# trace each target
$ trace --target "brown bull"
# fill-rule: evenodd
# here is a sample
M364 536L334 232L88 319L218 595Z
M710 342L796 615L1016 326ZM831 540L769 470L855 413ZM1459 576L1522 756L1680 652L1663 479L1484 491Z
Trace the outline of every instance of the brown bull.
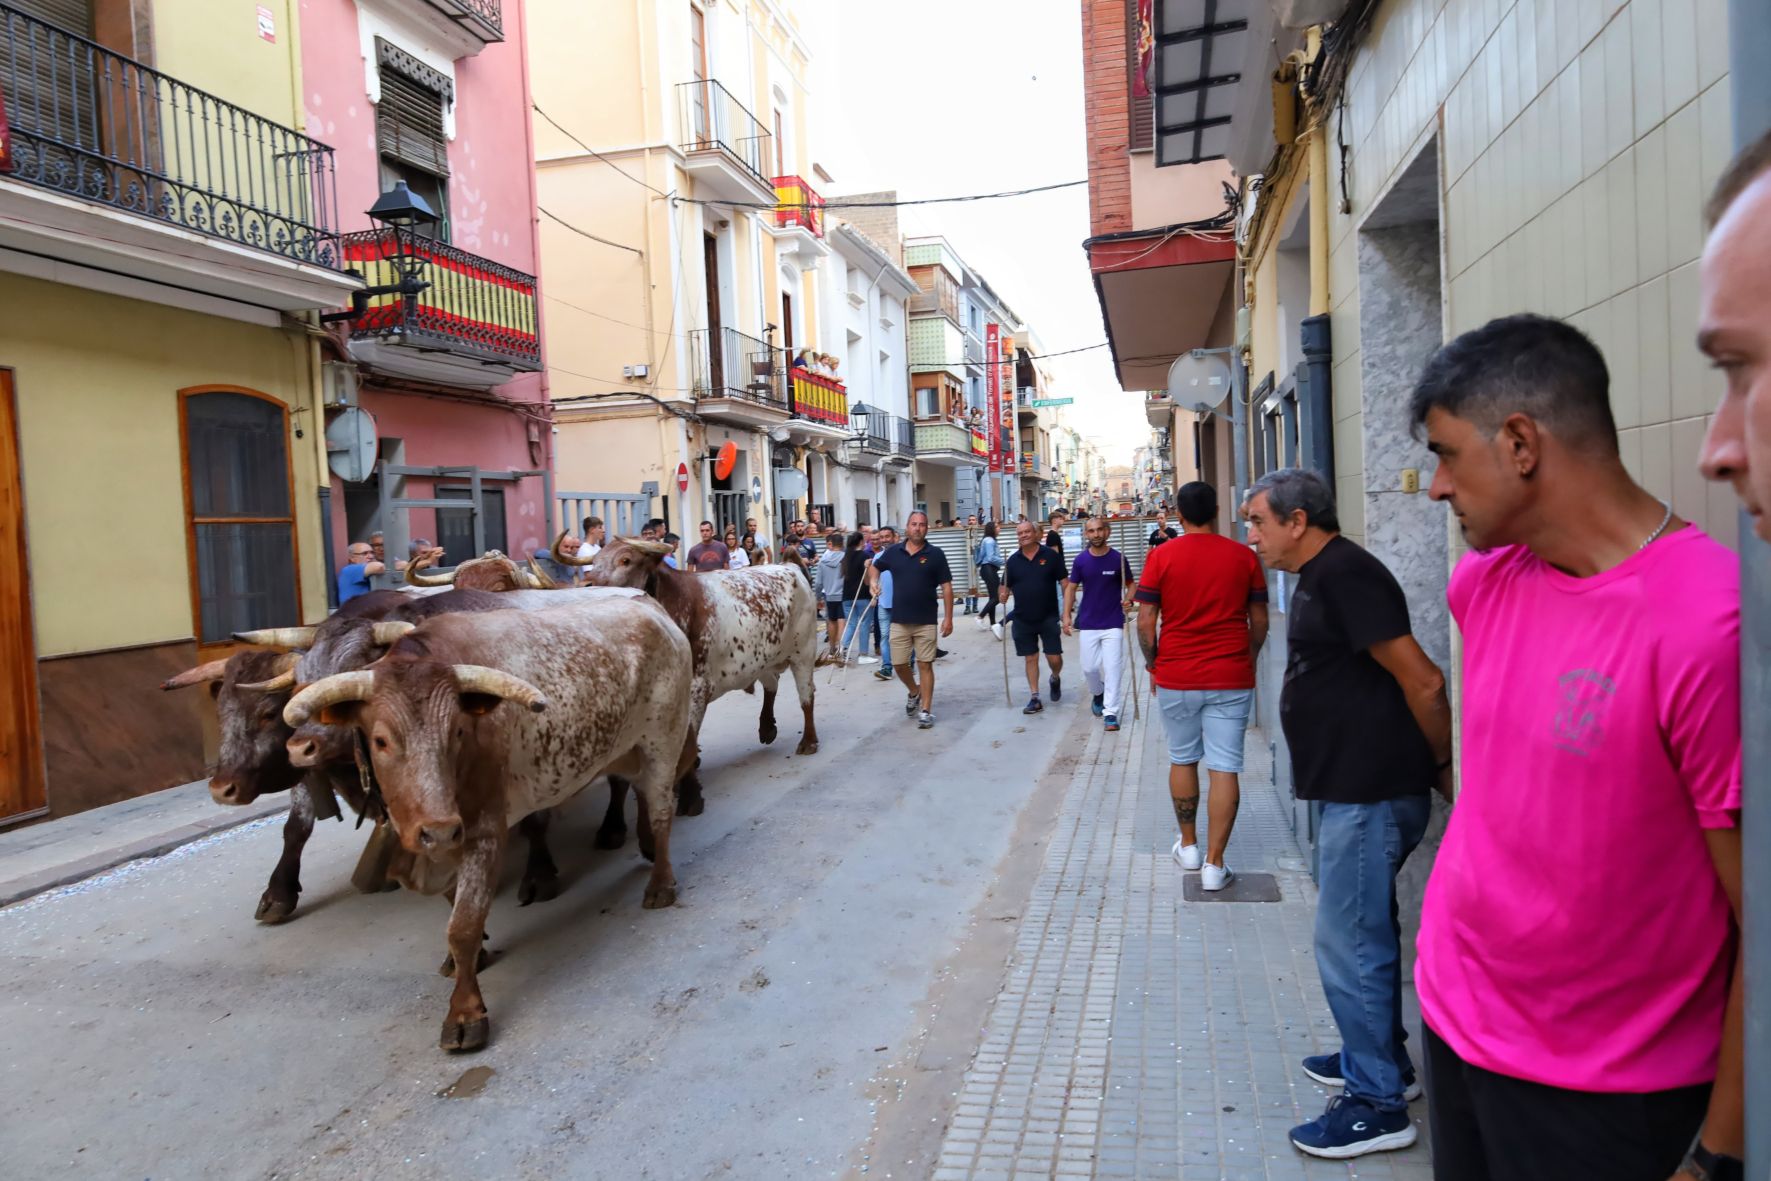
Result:
M481 557L464 561L448 574L430 575L422 573L422 569L435 564L427 559L411 562L405 569L405 579L408 584L420 587L436 587L452 585L458 589L501 593L518 590L558 589L558 585L530 560L526 569L494 549Z

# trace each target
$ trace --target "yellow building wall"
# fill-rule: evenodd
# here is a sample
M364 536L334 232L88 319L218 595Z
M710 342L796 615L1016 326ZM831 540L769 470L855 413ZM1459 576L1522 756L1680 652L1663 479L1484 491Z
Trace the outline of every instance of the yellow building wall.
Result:
M152 9L152 64L160 71L287 127L300 126L298 0L257 0L252 4L193 3L189 0L157 0ZM260 4L271 12L275 30L275 42L261 38L256 11Z
M311 405L308 345L303 337L282 331L9 275L0 286L0 364L14 368L38 654L43 657L189 639L195 631L188 560L178 390L198 385L236 385L271 395L295 407ZM290 437L304 620L316 621L326 615L325 577L316 501L318 465L313 447ZM315 414L311 410L290 420L313 439Z
M1420 149L1441 126L1444 264L1448 337L1510 312L1533 311L1567 318L1592 336L1608 360L1623 459L1634 476L1681 514L1732 545L1737 519L1729 492L1700 480L1695 457L1721 386L1694 348L1702 200L1731 155L1725 0L1394 0L1382 7L1350 73L1346 115L1352 213L1330 218L1337 407L1354 411L1337 426L1337 463L1344 435L1349 460L1360 436L1356 226Z

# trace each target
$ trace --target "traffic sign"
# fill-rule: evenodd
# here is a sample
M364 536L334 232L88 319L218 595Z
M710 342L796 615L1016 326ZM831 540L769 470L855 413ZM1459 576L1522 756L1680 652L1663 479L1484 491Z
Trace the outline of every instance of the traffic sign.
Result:
M1075 398L1048 398L1044 399L1032 399L1030 405L1033 407L1038 408L1063 406L1073 404Z
M679 463L676 473L676 483L680 494L686 494L689 484L690 477L687 463Z

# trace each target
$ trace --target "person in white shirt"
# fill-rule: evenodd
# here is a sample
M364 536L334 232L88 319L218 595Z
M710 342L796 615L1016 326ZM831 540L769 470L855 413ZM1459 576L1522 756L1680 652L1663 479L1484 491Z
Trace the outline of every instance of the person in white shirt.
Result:
M724 537L724 542L729 553L728 568L734 570L747 568L750 564L750 558L739 544L738 535L735 527L727 526Z

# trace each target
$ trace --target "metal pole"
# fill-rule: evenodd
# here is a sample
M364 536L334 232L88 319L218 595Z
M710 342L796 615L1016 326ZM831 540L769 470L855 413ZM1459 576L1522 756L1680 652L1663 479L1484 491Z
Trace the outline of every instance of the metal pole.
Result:
M1765 849L1771 841L1771 549L1753 535L1750 519L1742 512L1739 527L1742 568L1743 844L1748 851ZM1746 963L1746 1172L1749 1177L1771 1177L1771 858L1749 854L1743 860L1743 951ZM1730 0L1728 34L1734 148L1741 149L1771 126L1771 72L1762 67L1771 50L1771 7L1762 0Z
M485 553L485 527L482 494L481 472L476 465L469 470L472 530L474 557L479 557Z
M339 605L337 601L337 566L335 554L331 547L330 486L321 486L318 491L320 530L326 580L326 596L329 610L336 610Z

